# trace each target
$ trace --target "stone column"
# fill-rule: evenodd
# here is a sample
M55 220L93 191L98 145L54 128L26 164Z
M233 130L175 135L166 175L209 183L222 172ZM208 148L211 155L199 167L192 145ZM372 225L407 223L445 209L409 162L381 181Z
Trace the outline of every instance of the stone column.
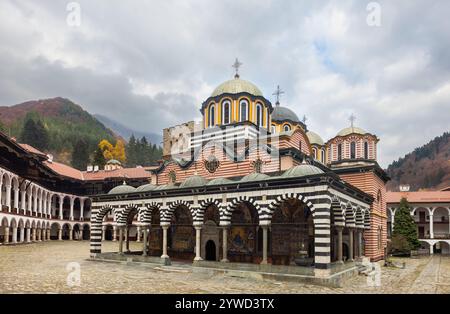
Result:
M73 214L74 209L74 205L75 197L70 197L70 214L69 219L73 221L74 219L74 212Z
M24 232L25 232L25 228L21 228L20 231L19 242L22 243L24 242L25 235Z
M117 240L117 228L115 225L113 228L113 241L116 242Z
M26 214L26 191L24 190L21 191L21 196L20 209L24 211L24 214Z
M26 228L26 242L29 243L31 242L31 230L30 228Z
M121 227L119 227L119 253L122 254L123 254L123 228Z
M141 228L140 226L137 227L136 242L140 242L140 238Z
M42 229L42 241L46 241L47 240L46 237L46 229Z
M129 229L128 225L125 229L125 237L126 251L127 253L130 252L129 245Z
M17 227L13 227L12 230L12 243L17 243Z
M69 227L69 240L72 241L73 239L73 228L71 227Z
M63 209L64 197L59 196L59 219L62 220L63 220Z
M58 240L61 241L62 241L62 228L59 228L58 231Z
M394 230L395 215L395 212L393 212L391 216L391 238Z
M201 255L201 232L202 226L195 226L196 234L196 245L195 249L196 255L194 259L194 261L200 261L202 260Z
M85 199L80 199L80 220L83 221L84 219L84 203Z
M146 256L147 256L147 252L148 238L148 231L147 226L144 226L143 229L143 254L141 255Z
M19 189L17 188L18 189L14 189L14 203L13 207L16 208L16 209L19 214Z
M5 244L9 243L9 237L10 231L9 227L5 227L5 231L4 242Z
M262 259L261 264L267 264L268 262L268 230L269 226L267 225L261 225L261 227L263 231L263 255Z
M48 202L48 215L50 216L48 216L51 220L52 218L52 213L53 215L52 210L53 205L52 202L52 195L49 195Z
M105 236L106 226L103 226L102 229L102 241L105 241Z
M47 240L50 241L51 239L51 229L47 229Z
M35 242L36 242L36 228L33 228L32 231L32 241Z
M338 240L337 247L337 260L338 262L343 263L343 248L342 250L343 244L343 238L342 234L343 228L342 226L337 226L336 229L338 234L337 239Z
M434 237L434 233L433 218L433 214L430 214L429 217L429 225L430 235L430 239L433 239Z
M165 225L161 225L161 226L163 230L163 245L162 250L163 248L163 253L161 257L162 258L169 258L168 254L167 253L167 233L169 226L169 224L163 224Z
M7 206L8 210L8 212L11 212L11 186L6 185L6 200L5 205Z
M349 228L349 254L348 261L352 262L354 259L353 260L354 244L354 230L351 228Z
M228 240L228 226L224 226L222 230L223 230L223 237L222 245L223 253L223 257L221 261L222 262L229 262L228 257L227 259L227 254L228 248L227 250Z

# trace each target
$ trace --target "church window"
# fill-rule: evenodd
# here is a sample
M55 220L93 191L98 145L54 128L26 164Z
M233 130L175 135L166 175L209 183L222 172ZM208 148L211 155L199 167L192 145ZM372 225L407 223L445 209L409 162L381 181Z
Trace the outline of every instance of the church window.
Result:
M229 124L231 120L230 115L231 111L230 108L231 104L230 101L226 100L228 101L224 101L222 105L223 106L222 109L223 114L222 121L223 124Z
M259 104L257 104L256 107L256 125L260 127L264 126L263 125L263 121L262 106Z
M255 173L262 173L262 171L263 161L260 159L258 159L253 162L253 166Z
M364 157L365 159L369 159L369 151L368 142L364 142Z
M342 143L338 144L338 149L337 147L338 153L338 160L340 161L342 158L342 144L340 144Z
M248 102L246 100L242 100L240 103L240 122L246 121L248 118Z
M356 144L355 142L351 142L350 146L351 154L351 159L355 159L356 157Z
M273 125L271 127L271 133L274 134L276 133L276 127L277 126Z
M323 148L321 151L321 160L324 164L325 162L325 151Z
M285 127L283 128L284 130L284 132L289 132L291 129L290 125L287 124L283 126Z
M209 109L209 113L208 118L209 120L208 125L209 127L213 127L215 124L215 106L213 105L211 105Z
M317 151L314 147L313 149L313 155L314 159L317 159Z

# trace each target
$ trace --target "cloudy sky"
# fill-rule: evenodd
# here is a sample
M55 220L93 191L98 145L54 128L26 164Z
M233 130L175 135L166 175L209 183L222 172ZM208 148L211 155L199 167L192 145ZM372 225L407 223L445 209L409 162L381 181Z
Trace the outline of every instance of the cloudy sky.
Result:
M93 0L77 2L81 10L80 26L73 26L75 20L67 9L69 1L47 0L32 1L0 0L0 105L10 105L29 100L60 96L70 98L90 112L103 114L137 130L161 133L162 128L200 117L199 107L217 85L233 76L232 64L236 56L242 61L241 77L257 84L268 99L274 102L272 94L278 84L285 90L281 104L295 110L300 117L307 116L308 127L327 140L349 124L349 116L354 112L357 125L379 136L379 162L383 166L450 129L450 8L450 1L415 0L378 1L379 6L368 6L369 1L232 0L228 1L134 0L129 1Z

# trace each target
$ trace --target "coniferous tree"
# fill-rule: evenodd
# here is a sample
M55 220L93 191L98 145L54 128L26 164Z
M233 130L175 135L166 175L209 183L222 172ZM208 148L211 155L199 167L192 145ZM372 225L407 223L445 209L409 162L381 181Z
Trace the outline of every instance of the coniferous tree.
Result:
M400 205L396 212L394 222L394 227L392 241L393 249L399 252L408 254L412 250L414 250L420 247L415 222L413 218L410 214L410 208L409 204L405 198L401 198Z
M30 145L40 150L44 150L48 148L49 139L47 131L44 126L40 120L35 121L31 118L28 118L25 123L23 127L20 139L22 142Z
M93 159L93 165L95 166L99 166L100 169L103 169L106 163L106 160L104 156L103 151L102 151L99 146L95 151Z
M72 166L80 170L85 170L89 162L89 156L88 145L85 140L79 139L74 146L72 154Z

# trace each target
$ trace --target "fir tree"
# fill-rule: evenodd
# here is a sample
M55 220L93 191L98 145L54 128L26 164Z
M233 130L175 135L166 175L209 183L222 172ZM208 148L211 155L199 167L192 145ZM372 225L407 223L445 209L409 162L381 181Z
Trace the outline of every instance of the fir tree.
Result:
M23 127L20 139L24 143L28 144L40 150L45 150L48 148L49 138L47 131L44 126L40 120L35 121L31 118L28 118L25 123Z
M72 166L80 170L85 170L89 162L89 156L88 145L85 140L79 139L74 146L72 156Z
M98 147L95 151L93 159L93 165L95 166L99 166L100 169L103 169L106 163L106 159L105 158L102 150Z
M409 204L405 198L401 198L400 205L396 212L394 222L394 227L392 241L394 250L403 253L410 253L411 250L414 250L420 247L415 222L413 218L410 214L410 208Z

